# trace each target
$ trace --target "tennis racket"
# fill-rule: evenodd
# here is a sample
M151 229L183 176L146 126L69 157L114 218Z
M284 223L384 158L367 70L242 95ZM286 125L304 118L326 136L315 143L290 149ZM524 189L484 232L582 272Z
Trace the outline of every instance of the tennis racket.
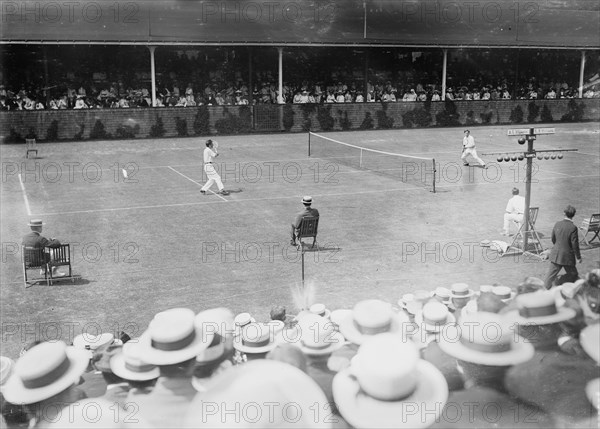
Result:
M216 151L217 150L219 145L218 142L214 141L213 142L213 147Z

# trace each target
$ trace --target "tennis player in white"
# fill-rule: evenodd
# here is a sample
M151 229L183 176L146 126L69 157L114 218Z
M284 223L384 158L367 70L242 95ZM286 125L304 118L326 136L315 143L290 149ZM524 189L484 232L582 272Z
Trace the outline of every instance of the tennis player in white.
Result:
M206 193L214 183L216 183L219 191L218 193L222 195L229 195L229 192L225 190L220 176L216 170L214 166L214 159L219 155L217 151L216 146L213 151L214 143L210 138L206 142L206 147L203 154L204 160L204 170L208 178L206 183L201 189L201 194L206 194Z
M469 130L465 130L464 133L462 154L461 159L466 167L469 165L466 158L469 155L482 166L480 167L486 168L486 164L482 159L478 157L473 136L471 136Z

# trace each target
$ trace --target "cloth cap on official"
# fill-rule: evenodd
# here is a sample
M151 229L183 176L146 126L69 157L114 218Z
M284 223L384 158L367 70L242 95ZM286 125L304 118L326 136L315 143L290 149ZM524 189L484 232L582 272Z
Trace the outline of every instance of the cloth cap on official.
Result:
M312 197L310 196L304 196L302 200L302 203L306 205L311 205L312 203Z

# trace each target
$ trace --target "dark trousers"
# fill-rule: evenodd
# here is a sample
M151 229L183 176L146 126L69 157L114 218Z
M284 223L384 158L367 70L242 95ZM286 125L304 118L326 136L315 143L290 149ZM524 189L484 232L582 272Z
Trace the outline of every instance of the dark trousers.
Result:
M577 269L575 265L560 265L550 261L550 265L545 281L545 285L546 289L550 289L553 285L554 282L557 277L559 272L564 268L566 273L564 276L561 276L560 281L561 284L565 282L575 282L579 277Z

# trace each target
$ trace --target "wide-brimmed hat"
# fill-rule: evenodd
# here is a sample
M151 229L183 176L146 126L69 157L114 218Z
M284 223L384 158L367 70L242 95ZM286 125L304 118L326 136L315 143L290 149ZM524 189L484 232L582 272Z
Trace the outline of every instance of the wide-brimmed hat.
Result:
M239 351L249 354L255 354L266 353L276 347L275 335L273 327L271 325L264 323L258 323L254 322L246 325L242 329L240 334L234 338L234 348Z
M447 306L439 302L433 301L425 304L421 310L415 316L415 323L417 323L420 329L430 332L440 332L444 326L450 323L454 323L456 320L454 316L450 313Z
M418 348L410 341L405 342L396 334L380 334L368 340L361 346L350 367L341 371L334 377L332 387L335 402L342 417L352 426L358 428L371 428L402 427L413 428L428 427L438 418L448 398L448 385L442 373L432 364L419 358ZM419 409L414 413L406 413L408 404Z
M552 324L566 321L575 317L576 313L574 309L563 306L557 307L553 291L537 291L535 292L518 295L516 299L517 309L506 313L507 317L510 317L515 323L525 325L527 324L538 325Z
M475 293L474 291L469 288L468 284L464 283L453 283L450 288L451 292L451 298L471 298Z
M12 359L4 356L0 356L0 386L3 386L13 372L15 363Z
M110 359L110 370L116 375L126 380L141 381L145 381L155 379L160 376L159 368L155 365L146 363L143 358L140 348L136 341L132 341L123 345L122 349Z
M481 285L479 288L479 295L483 294L484 293L493 293L493 290L494 286L490 285Z
M495 366L510 366L525 362L532 358L534 354L533 346L514 334L514 332L506 318L499 314L484 312L478 312L464 317L459 324L448 328L445 335L439 341L440 348L446 353L460 360L482 365Z
M448 288L442 287L437 287L434 292L434 295L439 298L445 303L449 303L451 300L451 292Z
M39 219L31 219L28 224L28 226L33 227L31 226L36 227L43 226L43 221Z
M3 395L8 402L16 404L33 404L49 398L67 389L78 381L88 365L90 355L84 350L80 350L73 347L69 347L62 341L55 342L44 342L32 348L18 360L14 367L14 371L4 386Z
M209 330L204 331L195 324L195 314L192 310L184 308L175 308L156 314L148 328L141 336L138 343L145 362L156 365L170 365L184 362L193 358L212 343L215 333Z
M251 426L257 428L271 428L295 426L301 428L324 428L332 425L322 418L316 419L307 412L311 406L321 409L328 407L328 401L324 393L313 379L301 370L289 364L269 359L260 359L236 366L224 371L211 382L211 387L202 395L197 395L188 408L187 414L184 419L183 427L228 427ZM249 411L247 419L239 420L239 416L234 413L207 413L203 404L217 404L220 409L234 409L238 407ZM283 404L288 410L267 409L263 404Z
M215 333L212 345L216 341L224 343L225 350L230 352L233 348L233 338L235 331L235 319L233 313L228 308L220 307L206 310L200 312L196 315L195 322L196 326L203 331L211 331Z
M600 365L600 323L596 323L588 326L581 331L579 339L582 347L587 354Z
M309 307L309 312L323 317L325 318L329 318L331 314L330 310L326 308L325 304L319 303L315 303Z
M347 340L353 343L361 345L365 340L377 334L388 332L401 332L402 324L409 321L407 316L401 313L394 313L391 304L375 299L371 299L362 301L356 304L350 314L340 321L339 326L340 331Z
M352 311L353 310L347 309L336 309L331 312L330 316L330 320L335 324L339 326L340 322L347 318L347 317L351 317Z
M500 298L503 302L507 302L515 298L516 294L514 291L512 291L510 287L506 286L494 286L492 289L492 293Z
M256 322L256 321L250 314L250 313L245 312L237 314L234 319L234 323L236 327L242 328L247 324Z
M345 344L345 340L342 334L336 330L335 326L330 320L315 314L308 313L299 318L298 325L300 332L300 338L297 344L304 354L311 356L321 356L329 354L336 350L340 349Z

